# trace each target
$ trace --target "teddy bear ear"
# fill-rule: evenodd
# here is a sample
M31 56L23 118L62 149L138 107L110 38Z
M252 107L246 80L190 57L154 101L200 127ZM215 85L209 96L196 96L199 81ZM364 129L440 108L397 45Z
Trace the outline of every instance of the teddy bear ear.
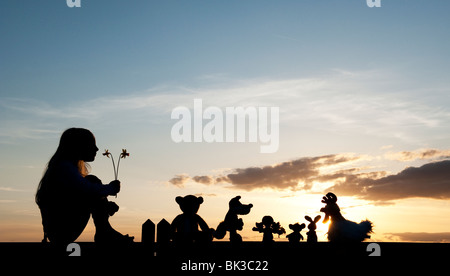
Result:
M198 204L202 204L204 201L202 197L199 197L197 198Z
M179 196L177 196L176 199L175 199L178 204L181 204L183 200L183 197Z

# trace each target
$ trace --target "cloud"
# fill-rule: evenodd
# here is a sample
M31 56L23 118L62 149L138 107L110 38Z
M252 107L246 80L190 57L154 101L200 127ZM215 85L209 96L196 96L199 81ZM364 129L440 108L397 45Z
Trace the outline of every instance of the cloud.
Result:
M209 176L195 176L192 178L195 182L208 185L216 183L215 182L215 181L213 177Z
M217 195L218 194L210 193L198 193L194 194L195 196L200 197L216 197Z
M252 190L258 188L288 189L296 190L300 189L307 190L311 189L313 181L317 180L320 175L320 169L324 167L341 163L355 160L355 157L342 155L325 155L327 156L311 157L307 157L270 166L258 167L252 167L241 169L236 169L234 172L227 175L226 180L236 188L247 190Z
M356 196L367 200L376 201L388 201L416 197L420 197L438 199L450 199L450 160L444 160L444 161L428 163L419 167L409 167L396 174L380 177L380 174L352 175L344 175L345 178L329 189L342 195Z
M15 200L8 200L0 199L0 203L14 203L18 201Z
M418 167L409 167L395 174L389 174L385 171L366 171L367 166L361 167L354 166L357 161L367 160L366 156L357 156L350 154L335 154L313 157L306 157L273 165L258 167L238 168L225 175L207 175L190 177L184 174L172 178L169 182L182 188L184 183L191 180L204 185L221 184L230 185L225 187L250 191L256 189L267 188L277 190L290 190L295 191L302 190L311 192L313 186L319 189L322 187L324 193L330 191L342 196L352 196L371 201L377 204L391 204L395 200L417 197L436 199L450 199L450 160L428 163ZM440 155L432 150L422 150L423 156L430 157ZM342 166L353 166L349 168L342 168ZM326 188L324 183L328 183Z
M168 181L170 183L181 188L184 187L184 184L191 179L190 178L188 175L184 174L180 174L178 175L177 175L173 178Z
M14 188L10 187L2 187L4 186L0 187L0 191L13 192L23 192L24 190Z
M435 233L421 232L404 232L400 233L385 233L386 236L390 239L395 240L399 240L405 242L439 242L446 243L450 242L450 232L439 232Z
M195 176L191 178L186 175L178 175L168 181L175 185L180 186L190 179L198 183L209 185L219 183L230 183L232 188L240 189L249 191L260 188L270 188L278 190L288 189L295 190L307 190L311 189L313 182L321 178L321 174L320 170L327 167L357 160L360 158L349 154L340 154L338 155L329 155L314 157L306 157L273 165L258 167L239 168L234 170L230 173L225 175L211 176Z
M443 159L450 158L450 150L428 149L421 149L413 151L390 152L385 154L385 158L392 160L405 161L413 161L419 159L423 160L428 159L438 158Z

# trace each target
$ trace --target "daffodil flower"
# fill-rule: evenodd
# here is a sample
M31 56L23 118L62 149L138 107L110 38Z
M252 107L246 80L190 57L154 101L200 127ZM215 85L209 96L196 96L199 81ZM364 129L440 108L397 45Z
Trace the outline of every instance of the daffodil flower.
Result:
M129 156L129 154L126 149L122 149L122 153L120 154L120 158L127 158L125 157Z

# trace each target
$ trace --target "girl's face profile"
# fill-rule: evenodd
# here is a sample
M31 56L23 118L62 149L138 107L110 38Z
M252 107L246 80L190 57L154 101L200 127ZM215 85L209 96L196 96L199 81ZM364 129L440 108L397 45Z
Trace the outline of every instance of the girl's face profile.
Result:
M93 135L92 138L87 140L86 143L83 148L83 152L79 153L81 154L81 158L80 159L86 162L90 162L95 160L95 157L98 150L99 150L97 146L96 145L95 137Z

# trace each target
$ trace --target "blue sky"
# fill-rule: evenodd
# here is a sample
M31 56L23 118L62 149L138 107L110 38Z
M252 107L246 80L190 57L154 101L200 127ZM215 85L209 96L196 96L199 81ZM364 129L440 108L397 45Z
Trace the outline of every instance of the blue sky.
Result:
M231 182L206 185L192 181L194 176L221 176L240 168L272 166L301 158L340 154L354 159L335 168L397 174L409 166L418 166L448 158L450 105L448 72L450 68L449 1L382 0L382 8L368 8L365 0L339 1L105 1L82 0L82 8L68 8L65 1L7 1L0 2L0 149L4 156L0 163L0 218L8 228L1 240L34 240L39 234L39 213L33 202L33 194L46 163L56 148L61 131L72 126L87 127L95 133L100 150L109 148L112 153L126 147L132 154L121 166L124 188L117 200L124 209L117 219L124 229L138 236L140 225L147 217L172 219L179 211L173 198L189 193L205 195L205 211L213 226L227 211L207 205L209 200L227 206L227 201L239 193L253 201L255 208L268 200L279 203L280 208L296 208L303 212L319 212L321 192L336 183L316 183L312 190L267 188L248 191ZM194 98L203 100L204 106L276 106L280 108L280 148L275 154L259 154L259 143L173 143L169 133L174 122L169 115L176 106L192 107ZM383 233L433 232L432 226L394 223L396 213L422 201L431 208L442 209L449 201L415 195L420 199L401 199L382 206L355 194L348 193L348 205L370 204L367 214L349 212L349 216L375 216L380 227L378 239L383 239ZM92 170L106 182L112 175L110 164L99 155ZM168 181L179 175L187 176L184 185L171 185ZM385 209L392 215L389 219L376 217L386 205L396 209ZM264 210L255 210L248 223L257 222ZM289 224L296 220L280 211L279 215ZM321 173L331 172L334 167L321 168ZM304 198L306 203L317 201L318 206L300 203ZM427 224L439 225L439 217ZM449 222L437 228L442 233ZM433 154L423 155L430 149L437 150Z
M222 74L235 78L253 78L257 77L284 78L322 74L333 68L343 68L347 70L364 70L376 68L403 70L408 68L414 78L420 76L434 82L442 81L448 69L447 3L443 1L384 1L382 8L370 8L362 1L244 1L133 1L129 3L122 1L84 1L81 8L68 8L63 1L3 1L1 22L3 41L2 74L9 82L2 82L2 90L15 95L49 100L59 103L66 102L68 95L91 96L118 95L147 89L161 83L191 83L203 75Z

